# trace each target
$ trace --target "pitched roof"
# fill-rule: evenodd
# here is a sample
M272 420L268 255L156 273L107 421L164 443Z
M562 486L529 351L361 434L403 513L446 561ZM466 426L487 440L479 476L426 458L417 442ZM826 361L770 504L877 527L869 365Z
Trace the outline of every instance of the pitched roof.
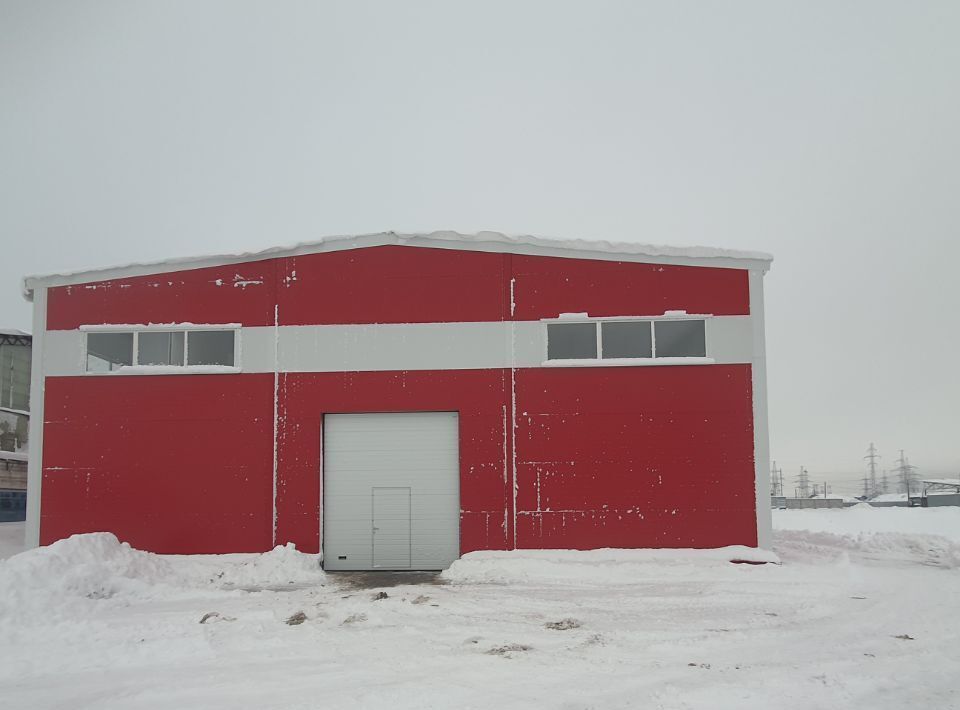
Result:
M329 236L318 240L285 247L275 247L253 252L180 258L69 272L26 276L23 282L24 296L31 301L34 288L74 284L222 265L235 264L274 258L387 245L393 245L577 258L767 270L773 256L763 252L730 250L711 247L682 247L576 239L565 240L523 235L515 236L489 231L467 234L450 231L437 231L429 233L408 233L386 232L362 235Z

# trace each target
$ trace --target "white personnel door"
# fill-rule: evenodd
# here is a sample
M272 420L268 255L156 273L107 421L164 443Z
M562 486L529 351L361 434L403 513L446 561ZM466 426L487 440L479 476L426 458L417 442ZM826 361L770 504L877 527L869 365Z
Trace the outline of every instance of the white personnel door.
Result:
M323 444L323 548L325 570L423 570L446 569L459 555L459 471L458 414L453 412L331 414L324 417Z

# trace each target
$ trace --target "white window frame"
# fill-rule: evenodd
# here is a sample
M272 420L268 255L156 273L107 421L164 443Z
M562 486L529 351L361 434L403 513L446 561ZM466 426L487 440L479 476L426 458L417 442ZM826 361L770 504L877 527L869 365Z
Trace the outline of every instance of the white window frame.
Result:
M241 361L242 350L241 323L217 324L171 323L163 324L124 324L82 325L78 328L83 334L81 370L86 376L101 376L157 374L233 374L242 372ZM133 339L132 365L125 365L108 372L92 372L87 369L88 353L88 333L102 333L100 332L132 333ZM189 331L232 331L234 335L234 365L188 365ZM138 365L139 353L139 335L143 332L184 332L184 365Z
M661 316L627 316L591 317L585 313L562 314L555 318L540 319L543 324L543 349L544 357L541 365L546 367L650 366L715 364L716 360L710 356L710 347L706 322L713 314L689 314L684 311L667 311ZM602 339L602 326L603 322L646 322L650 324L651 332L651 357L617 358L603 358ZM705 356L656 357L656 330L655 323L667 321L690 321L688 320L704 321ZM583 359L548 359L549 324L591 323L595 324L597 343L597 358Z

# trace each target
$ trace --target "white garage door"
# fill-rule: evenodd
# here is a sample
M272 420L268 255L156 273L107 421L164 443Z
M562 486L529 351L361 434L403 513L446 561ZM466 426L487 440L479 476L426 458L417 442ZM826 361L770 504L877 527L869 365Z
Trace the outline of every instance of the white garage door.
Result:
M458 414L450 412L420 412L416 413L376 413L326 415L324 419L323 448L323 566L328 570L431 570L447 568L459 555L459 481Z

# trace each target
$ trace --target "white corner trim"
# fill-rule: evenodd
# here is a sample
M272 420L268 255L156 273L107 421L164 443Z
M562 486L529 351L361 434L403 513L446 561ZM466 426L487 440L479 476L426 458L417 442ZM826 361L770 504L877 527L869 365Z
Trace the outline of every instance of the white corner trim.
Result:
M40 522L42 495L43 448L45 421L44 416L45 365L44 361L45 349L47 292L47 288L39 288L34 292L33 307L33 329L30 407L31 411L31 424L29 434L29 446L26 519L24 544L26 549L38 547L40 543Z
M772 548L772 516L770 502L770 469L768 407L765 344L765 320L763 286L764 270L750 270L749 275L750 306L753 340L753 355L751 364L752 382L756 509L758 547L768 549Z

